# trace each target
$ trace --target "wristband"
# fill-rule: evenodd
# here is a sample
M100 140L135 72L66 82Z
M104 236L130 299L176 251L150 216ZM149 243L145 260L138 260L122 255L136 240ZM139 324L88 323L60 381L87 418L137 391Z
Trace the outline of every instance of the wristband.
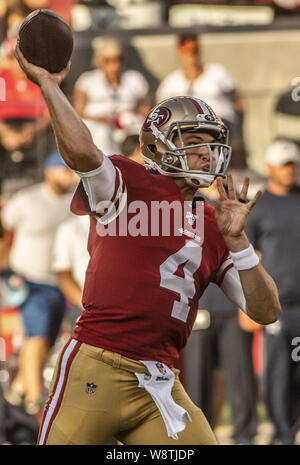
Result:
M230 251L230 255L233 261L235 267L238 271L247 270L254 268L259 263L259 259L257 255L254 250L253 246L250 244L248 248L241 251L235 253L231 252Z

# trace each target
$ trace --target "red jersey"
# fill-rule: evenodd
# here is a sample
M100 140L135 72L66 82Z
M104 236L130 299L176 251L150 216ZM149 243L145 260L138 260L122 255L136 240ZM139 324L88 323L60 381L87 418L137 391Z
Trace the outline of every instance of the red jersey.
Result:
M4 91L5 95L5 101L1 102L0 109L0 120L11 119L19 119L23 118L36 119L41 117L47 113L47 106L38 86L29 80L24 76L24 78L16 77L14 73L10 70L5 70L0 73L0 79L5 83L5 87Z
M77 340L139 360L156 360L172 367L181 350L185 345L194 323L198 308L198 300L211 280L218 283L226 272L233 265L228 259L229 251L215 221L213 208L205 203L204 210L204 240L201 244L192 238L184 228L177 236L171 228L169 235L137 235L123 234L100 236L97 230L97 215L91 211L82 183L80 183L72 201L71 210L77 214L90 214L91 222L88 246L90 261L87 269L83 297L84 310L73 335ZM129 207L134 201L139 200L149 207L157 201L178 202L183 204L185 200L178 186L171 178L147 171L145 167L122 156L116 155L109 158L119 174L116 180L116 191L122 182L127 192L127 223L134 221L134 215ZM112 223L121 221L121 213Z

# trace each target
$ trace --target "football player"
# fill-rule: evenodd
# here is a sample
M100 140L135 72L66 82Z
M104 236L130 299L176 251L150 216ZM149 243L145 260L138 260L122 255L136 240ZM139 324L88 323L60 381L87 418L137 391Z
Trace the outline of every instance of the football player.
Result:
M249 182L246 178L238 200L231 176L227 175L228 197L222 183L229 165L231 149L228 145L228 130L208 105L196 98L176 97L163 101L152 110L146 119L140 133L141 150L146 166L141 165L120 155L106 156L95 146L89 132L61 91L59 85L68 73L69 66L59 74L52 74L27 62L17 47L16 55L20 65L30 79L39 85L48 106L59 150L66 163L79 174L81 181L74 196L71 207L74 214L90 216L90 232L88 244L90 259L87 270L83 298L84 310L72 337L63 350L57 363L40 430L39 444L106 444L112 435L125 444L216 444L216 440L202 412L191 402L179 380L174 364L190 333L196 316L198 300L210 281L217 283L227 295L253 319L264 325L277 320L281 311L276 285L261 265L244 231L248 216L260 195L259 191L249 203L245 203ZM203 202L193 205L193 198L199 186L207 187L217 180L220 197L214 210ZM167 233L162 229L167 216L171 227ZM182 227L178 227L176 215L183 220ZM174 214L166 208L175 205Z

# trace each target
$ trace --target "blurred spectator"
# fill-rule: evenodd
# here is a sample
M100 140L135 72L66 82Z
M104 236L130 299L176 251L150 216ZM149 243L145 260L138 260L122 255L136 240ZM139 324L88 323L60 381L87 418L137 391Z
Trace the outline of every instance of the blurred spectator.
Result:
M53 263L53 268L58 277L58 285L68 301L72 305L68 308L67 317L71 324L70 330L73 330L76 320L80 316L82 309L82 294L89 257L87 246L90 222L88 216L75 216L68 219L61 224L57 231L54 244Z
M50 126L50 121L47 108L39 87L27 79L18 64L14 56L14 52L16 37L15 35L6 39L2 45L2 56L0 59L0 77L5 83L5 101L1 102L0 109L0 156L2 163L4 158L13 158L13 153L18 151L19 161L29 162L36 159L36 144L41 141L43 135Z
M58 333L65 309L65 299L57 286L57 278L51 268L51 257L54 238L57 228L67 217L71 215L69 207L76 175L64 163L58 153L53 153L48 158L45 165L45 180L41 183L24 189L13 195L2 210L2 221L4 229L8 231L13 231L14 235L10 256L10 266L13 271L23 276L27 281L29 294L21 308L22 315L26 337L20 353L18 373L12 383L7 399L13 403L20 402L23 396L26 410L30 413L36 413L39 409L43 394L42 371L45 362Z
M128 129L121 127L122 113L126 111L127 117L129 112L142 123L143 119L150 109L149 100L149 85L141 73L135 70L126 70L123 66L123 54L121 44L114 39L99 37L92 42L94 51L93 64L96 69L83 73L76 82L74 92L74 108L84 120L91 132L95 143L107 154L118 153L120 149L120 127L125 130L124 138Z
M49 8L51 3L51 0L23 0L23 3L32 11L42 8Z
M299 82L299 77L295 77L293 81L294 86L280 94L275 102L274 109L271 122L274 134L277 139L287 139L292 140L299 145L300 141L299 127L300 121L300 110L299 99L300 101L299 93L300 89Z
M8 267L9 259L9 250L11 242L11 237L3 228L1 220L0 222L0 270L9 268ZM0 218L1 218L3 203L3 199L1 195L0 197Z
M0 29L2 29L1 33L3 34L2 39L9 37L17 32L22 21L33 11L40 8L51 8L51 0L0 0Z
M37 9L44 8L52 10L56 12L61 16L71 25L71 14L72 6L76 3L76 0L64 0L63 2L60 0L0 0L0 43L5 37L10 36L11 32L17 31L22 21L33 11Z
M128 135L122 143L121 152L123 155L141 164L144 164L144 160L141 157L139 140L139 136L135 134L131 134L133 135Z
M72 25L72 18L71 16L72 8L77 2L77 0L63 0L65 1L57 0L51 0L49 1L49 5L47 8L52 10L54 11L62 17L68 24ZM27 0L27 2L30 1L30 2L33 0Z
M189 34L180 37L177 46L177 55L181 64L181 68L174 71L165 77L160 84L156 93L156 99L158 102L175 95L184 95L197 97L203 100L212 107L217 114L222 119L229 129L229 134L230 138L229 142L232 147L231 169L246 169L246 152L243 140L242 131L242 126L244 110L244 104L238 90L235 80L225 68L219 64L204 63L201 56L201 52L196 35Z
M2 17L2 21L1 21L3 29L3 39L12 35L15 35L21 23L25 18L32 10L27 6L23 0L0 0L0 16Z
M4 19L7 9L7 1L5 0L0 0L0 45L1 43L5 37L6 36L4 26Z
M199 301L199 309L204 309L209 312L209 321L204 328L192 332L188 345L186 355L187 364L192 360L192 371L195 384L189 393L197 405L201 408L213 429L217 426L222 405L223 377L225 382L225 391L231 414L231 420L233 427L233 438L235 444L252 444L257 428L257 416L256 412L257 390L252 358L253 330L260 326L245 316L252 324L251 331L242 329L239 320L238 308L226 298L221 290L215 284L210 284ZM210 188L200 189L201 195L209 204L213 205L215 199L219 199L219 193L215 183Z
M277 322L265 327L264 332L264 347L265 360L264 365L265 401L269 418L274 427L273 444L293 444L297 430L297 421L299 421L300 382L300 364L292 359L292 339L300 335L300 288L299 284L300 264L300 257L298 253L300 238L300 222L299 218L300 204L300 188L296 185L297 173L297 164L300 160L299 147L290 141L278 140L267 149L266 160L268 172L268 184L260 199L249 218L247 234L254 247L261 252L263 265L273 278L277 285L282 308L282 315Z
M31 445L36 444L37 438L38 437L39 423L35 417L26 413L21 407L14 406L7 402L4 396L1 386L0 387L0 445Z
M23 3L32 11L37 9L44 8L54 11L58 14L67 22L71 25L71 14L72 6L77 3L77 0L63 0L65 1L57 0L23 0Z

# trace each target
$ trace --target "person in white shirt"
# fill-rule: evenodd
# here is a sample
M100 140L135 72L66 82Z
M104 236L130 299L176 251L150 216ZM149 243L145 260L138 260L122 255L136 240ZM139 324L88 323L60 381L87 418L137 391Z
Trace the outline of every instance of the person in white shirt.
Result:
M140 118L141 125L150 108L149 97L149 86L143 75L135 70L123 69L123 51L120 43L114 39L98 37L92 43L94 51L93 62L95 69L83 73L75 83L73 104L75 109L91 131L95 145L100 146L105 153L110 154L119 152L118 128L122 119L122 114L129 112Z
M244 111L244 102L237 88L237 83L234 77L222 65L213 63L205 63L202 58L197 36L193 34L186 34L179 37L177 48L177 54L181 67L168 74L161 82L156 91L156 100L158 103L165 99L178 95L182 95L200 98L213 108L216 113L223 121L229 129L230 137L230 141L232 148L231 169L246 169L246 151L242 135L242 122Z
M73 324L77 316L79 316L82 310L82 293L84 285L86 271L89 259L89 254L87 249L87 245L90 222L88 217L84 216L76 216L74 215L61 224L57 231L54 244L53 255L53 270L57 273L59 287L71 305L72 312L71 319Z
M2 210L2 223L5 230L13 232L13 241L10 253L9 264L12 270L25 278L30 293L21 307L21 312L25 333L25 340L20 353L18 372L12 384L7 400L15 401L24 396L25 409L30 413L36 413L39 409L43 393L42 370L50 349L56 339L65 310L65 299L58 287L56 274L52 270L51 258L55 234L58 227L63 221L71 215L69 205L77 176L63 161L58 153L54 152L47 159L45 165L45 178L44 182L25 188L14 194L7 202Z

